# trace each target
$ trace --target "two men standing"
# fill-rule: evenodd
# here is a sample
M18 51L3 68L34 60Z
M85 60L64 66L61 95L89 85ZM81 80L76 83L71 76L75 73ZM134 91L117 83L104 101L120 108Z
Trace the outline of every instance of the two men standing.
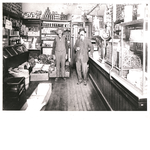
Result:
M87 79L88 67L88 63L87 65L89 58L89 50L92 57L94 49L92 44L90 40L91 39L86 38L85 36L86 32L84 28L81 28L78 33L79 34L79 38L76 41L74 48L76 52L76 60L75 58L76 63L76 67L78 79L78 83L76 84L81 84L83 80L84 81L84 85L87 85ZM67 58L68 48L66 37L63 34L63 28L58 28L57 31L58 36L55 39L53 46L53 55L55 60L56 58L56 76L55 81L57 81L60 76L60 67L61 69L61 78L62 76L64 80L66 80L65 75L65 62ZM82 76L82 72L83 74L83 79Z
M79 38L77 39L75 44L74 47L74 48L76 52L76 60L75 58L76 64L76 68L78 77L78 81L77 84L81 84L83 80L85 86L86 84L87 86L87 81L88 65L87 65L89 58L89 47L90 49L90 54L93 58L93 53L94 49L92 44L90 40L89 39L85 37L86 32L84 28L80 28L78 34L79 34ZM83 79L82 76L82 72L83 74Z

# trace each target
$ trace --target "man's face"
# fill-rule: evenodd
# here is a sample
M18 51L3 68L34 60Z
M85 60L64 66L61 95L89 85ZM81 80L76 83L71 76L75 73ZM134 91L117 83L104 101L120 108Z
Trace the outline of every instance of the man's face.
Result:
M61 37L63 32L61 31L63 30L58 30L58 36Z
M83 32L82 30L80 33L80 37L83 41L84 40L85 34L84 30Z

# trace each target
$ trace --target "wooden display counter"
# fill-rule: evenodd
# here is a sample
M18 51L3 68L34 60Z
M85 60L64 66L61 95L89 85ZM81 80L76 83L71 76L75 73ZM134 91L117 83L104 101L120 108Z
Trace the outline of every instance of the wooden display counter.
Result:
M111 66L107 65L108 64L103 64L96 60L92 58L90 58L89 61L89 76L99 93L102 97L108 109L112 110L121 111L128 110L132 111L133 110L147 110L147 95L142 95L138 90L134 88L134 86L129 83L122 78L116 73L113 70L110 77L110 72Z

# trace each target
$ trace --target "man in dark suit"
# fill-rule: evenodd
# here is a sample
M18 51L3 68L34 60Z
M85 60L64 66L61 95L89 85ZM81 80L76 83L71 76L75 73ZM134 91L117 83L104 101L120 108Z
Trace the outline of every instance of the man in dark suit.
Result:
M64 30L62 29L64 28L59 27L57 30L58 37L57 35L56 37L53 44L53 56L55 60L56 58L56 76L55 81L57 81L60 76L60 70L61 72L61 78L62 76L64 80L66 80L65 75L65 62L67 58L68 48L67 41L65 35L63 35Z
M93 58L93 53L94 49L92 44L90 40L86 37L85 36L86 32L84 28L80 28L78 34L79 34L79 38L77 39L75 44L74 47L74 48L76 52L76 60L75 58L76 63L76 67L78 78L78 83L76 84L80 84L84 79L84 85L87 85L87 79L88 67L87 63L89 59L89 47L90 49L90 54ZM82 72L83 74L83 79L82 76Z

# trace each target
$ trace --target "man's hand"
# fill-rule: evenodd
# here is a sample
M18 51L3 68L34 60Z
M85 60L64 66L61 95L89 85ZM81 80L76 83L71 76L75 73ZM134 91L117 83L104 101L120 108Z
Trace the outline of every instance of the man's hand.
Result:
M56 58L54 54L53 57L54 61Z
M76 51L80 50L80 47L78 47L77 46Z
M92 58L93 58L93 54L90 53L89 57L90 56Z
M68 55L66 53L65 59L67 60L68 59Z

